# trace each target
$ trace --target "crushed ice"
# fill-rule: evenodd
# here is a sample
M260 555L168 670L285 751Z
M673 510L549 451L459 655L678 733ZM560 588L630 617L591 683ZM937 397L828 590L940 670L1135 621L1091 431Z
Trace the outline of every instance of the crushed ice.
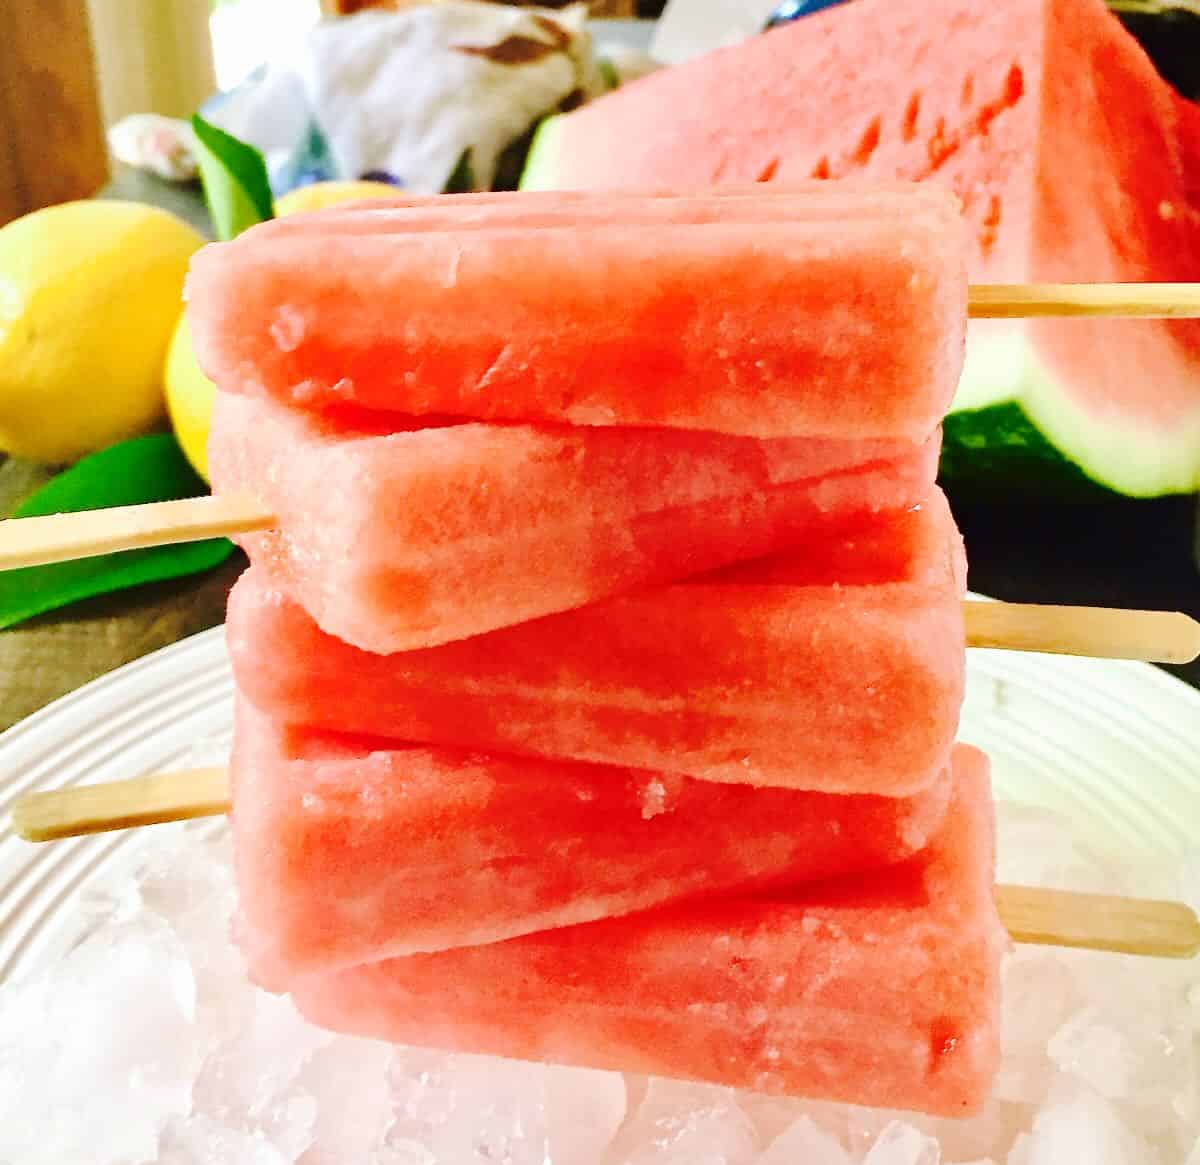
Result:
M740 1093L725 1088L402 1048L331 1035L305 1024L286 1000L251 989L229 935L234 896L227 843L184 826L147 834L134 864L76 900L81 937L67 955L42 973L0 988L0 1165L532 1165L1142 1165L1200 1165L1200 965L1026 947L1015 950L1006 969L1003 1065L992 1100L976 1118L963 1121ZM1000 817L1001 879L1132 893L1171 894L1200 905L1200 858L1175 871L1117 867L1072 844L1064 823L1045 813L1003 807Z

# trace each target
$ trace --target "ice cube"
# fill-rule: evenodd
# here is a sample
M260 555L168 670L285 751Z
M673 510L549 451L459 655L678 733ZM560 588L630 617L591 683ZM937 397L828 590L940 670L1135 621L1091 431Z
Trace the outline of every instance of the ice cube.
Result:
M274 1102L266 1112L253 1119L242 1113L215 1114L210 1112L194 1112L191 1116L173 1119L164 1133L156 1165L222 1165L226 1162L253 1165L297 1165L311 1143L316 1112L316 1101L299 1092Z
M742 1092L738 1098L739 1106L750 1118L760 1144L769 1145L804 1117L820 1128L824 1128L810 1110L811 1104L797 1098Z
M218 1114L242 1113L252 1120L267 1112L273 1102L284 1095L313 1054L330 1043L334 1036L309 1024L300 1017L289 997L254 990L248 1020L241 1029L221 1042L207 1055L195 1087L196 1110Z
M1035 950L1019 950L1009 957L1005 967L1003 991L1004 995L1003 1038L1006 1050L1022 1051L1045 1046L1048 1040L1080 1003L1080 993L1071 970L1056 954Z
M1093 1165L1160 1165L1160 1159L1147 1140L1132 1128L1110 1102L1083 1084L1064 1081L1055 1091L1046 1107L1038 1112L1027 1148L1022 1148L1021 1165L1060 1165L1077 1162Z
M1188 1102L1195 1085L1191 1032L1185 1030L1161 1029L1151 1022L1124 1023L1096 1008L1085 1008L1079 1012L1056 1033L1049 1044L1049 1055L1062 1071L1076 1076L1101 1095L1110 1099L1127 1100L1140 1105L1172 1108Z
M627 1103L625 1080L619 1073L571 1067L546 1067L545 1074L546 1129L550 1165L599 1165L625 1118Z
M1002 1035L1003 1057L993 1094L1003 1099L1032 1103L1040 1101L1048 1093L1056 1068L1047 1055L1047 1043L1079 1005L1082 998L1070 967L1055 953L1033 950L1018 950L1006 961L1002 999Z
M1060 953L1060 957L1068 957L1085 1005L1096 1007L1119 1025L1165 1027L1182 1018L1180 1010L1187 982L1196 975L1188 960L1164 960L1116 958L1101 952L1075 951Z
M738 1105L733 1091L726 1088L653 1078L649 1082L646 1093L634 1116L619 1133L608 1159L614 1165L747 1165L754 1160L758 1146L752 1122Z
M922 1123L923 1130L939 1142L944 1160L957 1163L991 1159L1004 1161L1019 1135L1029 1129L1031 1121L1030 1106L1002 1100L993 1096L978 1113L969 1119L940 1118Z
M314 1098L316 1108L311 1148L301 1159L302 1165L344 1165L368 1160L372 1151L380 1147L391 1118L390 1095L387 1074L391 1053L391 1047L380 1042L341 1037L316 1051L297 1077L297 1085Z
M256 1133L260 1133L289 1163L298 1161L312 1144L318 1107L316 1100L298 1087L285 1095L276 1097L261 1110L250 1117L249 1128Z
M288 1155L260 1131L251 1132L231 1126L211 1116L199 1115L175 1123L164 1139L161 1155L155 1159L157 1165L294 1165L295 1156Z
M389 1071L394 1117L384 1142L393 1155L382 1160L418 1164L426 1161L461 1165L544 1165L549 1156L544 1065L408 1048L396 1048Z
M153 1160L161 1131L173 1115L188 1113L198 1057L194 979L181 943L164 922L149 915L100 929L49 970L0 989L0 1161L32 1165L80 1161L101 1165Z
M823 1130L809 1117L802 1117L774 1139L757 1160L756 1165L853 1165L851 1157L838 1140L829 1133Z
M249 990L243 959L229 937L236 896L229 838L203 839L182 825L174 840L143 847L135 878L142 907L168 920L187 952L197 984L198 1022L210 1047L238 1033L251 1020L253 993Z
M910 1125L900 1121L893 1121L884 1128L863 1160L863 1165L940 1165L940 1149L937 1141Z
M853 1160L859 1161L868 1154L884 1132L893 1124L900 1123L910 1126L926 1136L931 1136L933 1127L938 1123L935 1119L915 1113L830 1102L809 1101L804 1103L804 1114L846 1146Z

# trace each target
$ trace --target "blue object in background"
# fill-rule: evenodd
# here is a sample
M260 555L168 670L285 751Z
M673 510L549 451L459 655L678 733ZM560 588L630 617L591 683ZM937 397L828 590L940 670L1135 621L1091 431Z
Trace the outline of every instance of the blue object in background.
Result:
M402 183L399 177L387 171L379 170L369 170L360 175L360 181L371 181L378 182L400 187Z
M315 121L310 120L305 134L296 144L292 152L283 159L271 175L271 182L274 193L279 195L294 189L319 182L335 180L341 177L325 136Z
M847 1L845 0L783 0L772 13L767 22L765 27L770 28L790 22Z

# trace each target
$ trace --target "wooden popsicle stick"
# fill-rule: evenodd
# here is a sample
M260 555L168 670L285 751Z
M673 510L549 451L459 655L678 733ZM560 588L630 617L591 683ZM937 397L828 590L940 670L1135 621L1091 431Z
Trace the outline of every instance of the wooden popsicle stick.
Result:
M1118 318L1200 318L1200 283L1188 283L1111 283L975 285L968 290L968 313L971 318L1100 317Z
M1179 902L1134 899L1002 884L996 889L999 914L1015 942L1091 949L1154 957L1190 958L1200 952L1200 921L1189 907ZM13 828L26 841L38 842L227 813L231 807L227 772L219 767L184 772L146 776L108 783L28 794L18 800L13 811Z
M25 794L15 802L12 813L13 830L24 840L40 842L229 813L231 805L227 770L215 767L151 775L98 784L76 786L58 790Z
M202 540L271 528L277 523L275 517L253 498L237 494L225 494L130 506L0 521L0 570L74 560L138 548Z
M1088 949L1158 957L1191 958L1200 952L1200 922L1192 908L1181 902L1131 898L1012 885L997 885L996 896L1000 915L1013 940L1019 943Z
M1173 612L1090 607L967 601L963 604L967 646L1087 657L1181 664L1200 657L1200 623L1185 614Z

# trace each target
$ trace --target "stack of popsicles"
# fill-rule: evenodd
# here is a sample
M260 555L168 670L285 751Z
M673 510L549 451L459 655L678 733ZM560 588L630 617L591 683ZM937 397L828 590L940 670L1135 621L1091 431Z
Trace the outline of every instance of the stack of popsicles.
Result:
M950 197L922 187L848 189L827 185L680 195L481 195L424 200L282 220L200 253L192 269L189 313L199 358L220 389L209 456L216 489L251 493L275 512L275 529L244 537L253 564L232 597L227 634L240 696L232 774L242 940L254 976L330 1027L406 1042L712 1080L747 1087L959 1115L983 1101L997 1060L998 961L1004 941L992 899L992 821L986 758L954 741L963 686L963 548L934 478L940 420L960 373L966 312L965 236Z

